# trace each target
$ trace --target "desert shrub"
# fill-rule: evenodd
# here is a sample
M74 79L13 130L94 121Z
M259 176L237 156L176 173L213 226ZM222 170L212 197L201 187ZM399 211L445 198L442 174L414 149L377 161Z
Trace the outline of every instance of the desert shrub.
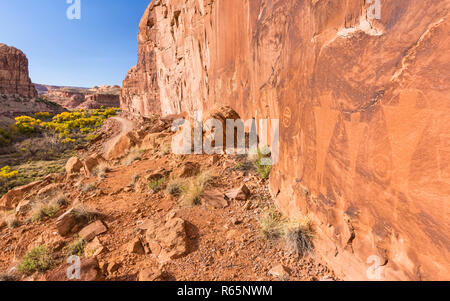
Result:
M265 239L270 240L274 240L279 238L283 235L286 223L286 219L282 215L273 205L271 207L264 211L259 221L259 227L261 232Z
M159 178L161 179L156 179L151 181L148 185L149 189L154 193L156 193L160 191L162 187L166 180L165 178Z
M306 220L300 221L292 222L287 225L284 236L286 247L289 252L302 256L306 256L308 254L313 254L314 248L313 240L315 236L315 232L312 223L308 219L304 219Z
M32 212L31 220L32 222L36 222L48 217L48 218L52 218L56 216L60 210L60 206L55 202L51 201L53 202L48 203L38 202L34 205Z
M269 178L272 169L272 165L268 164L268 162L270 159L270 154L266 154L268 153L268 151L262 152L261 149L257 149L257 153L256 158L254 162L255 167L258 174L262 179L266 179Z
M313 240L315 236L315 233L312 222L307 218L300 220L289 219L281 214L273 205L263 212L259 220L259 226L261 233L265 239L270 241L273 240L284 239L287 250L292 253L303 256L314 253L314 247Z
M71 256L74 255L81 257L85 256L84 255L84 250L87 243L86 240L85 240L81 238L76 238L74 241L65 247L63 248L63 252L67 258Z
M16 144L16 148L21 150L21 156L26 159L29 159L34 161L43 160L47 161L62 157L60 156L74 147L62 141L57 137L53 135L47 134L42 135L44 136L30 138Z
M39 112L35 114L35 118L40 120L45 121L49 120L54 116L51 113L47 112Z
M166 189L169 194L175 197L178 197L182 193L183 185L181 182L182 181L176 181L172 180L167 184L167 188Z
M4 166L4 167L0 169L0 184L2 179L4 180L12 178L17 176L20 173L17 171L12 171L10 167L11 166Z
M48 248L44 245L32 249L26 253L22 261L18 266L18 270L21 274L30 275L36 272L44 272L48 270L52 265L52 260Z

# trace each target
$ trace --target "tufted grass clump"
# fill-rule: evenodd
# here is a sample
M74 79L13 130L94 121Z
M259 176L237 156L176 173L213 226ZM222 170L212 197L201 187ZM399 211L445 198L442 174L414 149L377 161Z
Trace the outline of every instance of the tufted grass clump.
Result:
M19 273L26 275L30 275L36 272L40 272L41 273L46 271L51 268L52 264L52 259L49 252L47 247L44 245L32 249L26 253L21 263L19 264L18 269Z
M190 206L198 206L202 204L201 196L207 187L210 183L212 178L208 173L200 173L196 178L190 178L184 186L182 186L182 199L185 205Z
M61 206L56 203L47 203L49 204L41 203L37 203L34 207L32 211L31 221L34 223L48 217L49 218L53 218L57 215L60 210Z
M302 257L314 253L314 245L313 241L315 237L315 232L313 224L309 218L304 218L299 220L295 219L290 219L284 216L277 210L275 206L272 206L264 211L259 221L259 226L261 233L266 240L271 241L282 239L284 239L287 251Z

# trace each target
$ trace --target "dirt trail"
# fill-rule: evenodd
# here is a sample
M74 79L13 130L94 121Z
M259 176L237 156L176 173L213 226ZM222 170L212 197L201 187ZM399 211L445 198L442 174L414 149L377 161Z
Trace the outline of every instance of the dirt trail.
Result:
M135 126L135 123L122 117L117 116L112 118L114 120L120 123L121 129L119 134L113 137L106 142L105 141L104 148L104 153L107 154L119 139L123 136L132 131Z

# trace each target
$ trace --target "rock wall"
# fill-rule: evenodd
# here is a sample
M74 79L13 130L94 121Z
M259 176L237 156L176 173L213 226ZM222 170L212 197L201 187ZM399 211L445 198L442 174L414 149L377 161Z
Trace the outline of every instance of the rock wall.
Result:
M0 43L0 94L12 95L16 95L28 98L33 98L37 97L37 92L29 77L28 66L28 60L23 52L15 48Z
M316 250L342 278L356 280L372 278L381 270L381 279L450 280L450 209L450 34L449 1L423 0L381 1L381 18L373 20L369 4L359 0L153 0L140 22L138 64L128 72L121 91L122 109L132 114L147 116L155 112L165 115L201 109L208 110L218 103L230 105L244 118L274 118L280 120L280 158L271 175L271 190L280 208L291 216L309 215L317 225Z

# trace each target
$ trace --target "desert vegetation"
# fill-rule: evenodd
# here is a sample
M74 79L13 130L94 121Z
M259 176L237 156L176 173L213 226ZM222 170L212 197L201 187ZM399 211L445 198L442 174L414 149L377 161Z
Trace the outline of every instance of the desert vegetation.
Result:
M79 110L53 115L48 112L40 112L32 116L20 116L15 118L15 123L6 128L0 130L0 197L14 187L25 185L52 173L62 172L67 159L73 155L76 149L84 148L91 141L97 138L96 132L108 118L115 116L119 112L119 108L102 108L91 110ZM103 172L99 171L101 177Z

